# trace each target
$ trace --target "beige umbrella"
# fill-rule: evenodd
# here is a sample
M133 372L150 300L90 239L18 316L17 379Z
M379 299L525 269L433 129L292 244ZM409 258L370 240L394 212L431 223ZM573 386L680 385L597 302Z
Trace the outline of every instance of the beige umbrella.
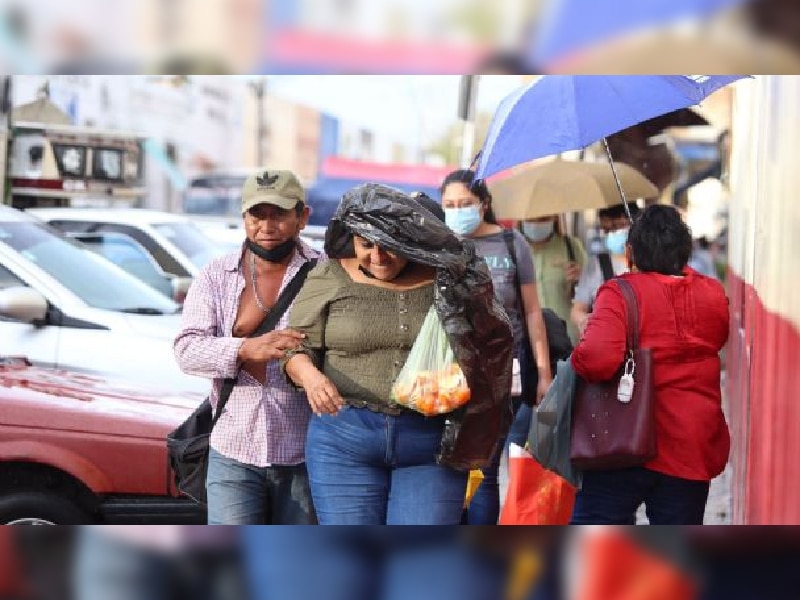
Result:
M544 163L524 165L515 169L508 176L488 181L488 185L493 197L493 207L497 217L501 219L522 220L581 210L594 209L621 204L622 200L610 165L606 162L590 162L556 160ZM658 189L637 170L625 164L615 163L620 183L629 201L641 198L645 199L658 197Z

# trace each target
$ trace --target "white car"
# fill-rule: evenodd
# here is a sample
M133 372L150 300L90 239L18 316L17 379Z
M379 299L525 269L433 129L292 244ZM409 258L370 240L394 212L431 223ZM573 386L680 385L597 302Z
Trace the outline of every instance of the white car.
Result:
M172 342L180 326L180 306L79 243L69 239L32 216L6 206L0 206L0 355L23 355L38 365L101 374L170 390L208 393L210 381L181 373L173 354Z
M186 216L167 212L133 208L71 208L33 208L26 211L67 234L106 233L117 233L124 234L134 239L150 253L164 272L180 277L195 277L210 260L228 251L209 237Z

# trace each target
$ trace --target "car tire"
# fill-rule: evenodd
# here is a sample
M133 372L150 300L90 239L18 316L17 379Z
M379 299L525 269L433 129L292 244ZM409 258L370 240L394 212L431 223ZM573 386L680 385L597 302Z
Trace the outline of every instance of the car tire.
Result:
M0 496L0 524L7 525L77 525L90 524L94 521L89 513L71 501L51 493L32 491L23 491Z

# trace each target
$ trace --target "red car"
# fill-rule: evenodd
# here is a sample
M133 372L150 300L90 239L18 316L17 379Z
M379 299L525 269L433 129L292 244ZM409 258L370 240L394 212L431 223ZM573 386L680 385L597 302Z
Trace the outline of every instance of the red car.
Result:
M167 461L165 436L192 412L203 399L198 395L127 387L93 376L33 367L26 359L0 357L0 523L4 524L205 523L205 512L192 501L178 495Z

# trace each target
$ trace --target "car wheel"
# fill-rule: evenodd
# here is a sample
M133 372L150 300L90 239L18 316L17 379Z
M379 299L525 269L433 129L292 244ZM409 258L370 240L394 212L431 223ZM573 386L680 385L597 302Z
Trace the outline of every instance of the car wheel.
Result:
M19 492L0 496L0 523L7 525L73 525L90 524L94 521L88 513L69 500L50 493L36 492Z

